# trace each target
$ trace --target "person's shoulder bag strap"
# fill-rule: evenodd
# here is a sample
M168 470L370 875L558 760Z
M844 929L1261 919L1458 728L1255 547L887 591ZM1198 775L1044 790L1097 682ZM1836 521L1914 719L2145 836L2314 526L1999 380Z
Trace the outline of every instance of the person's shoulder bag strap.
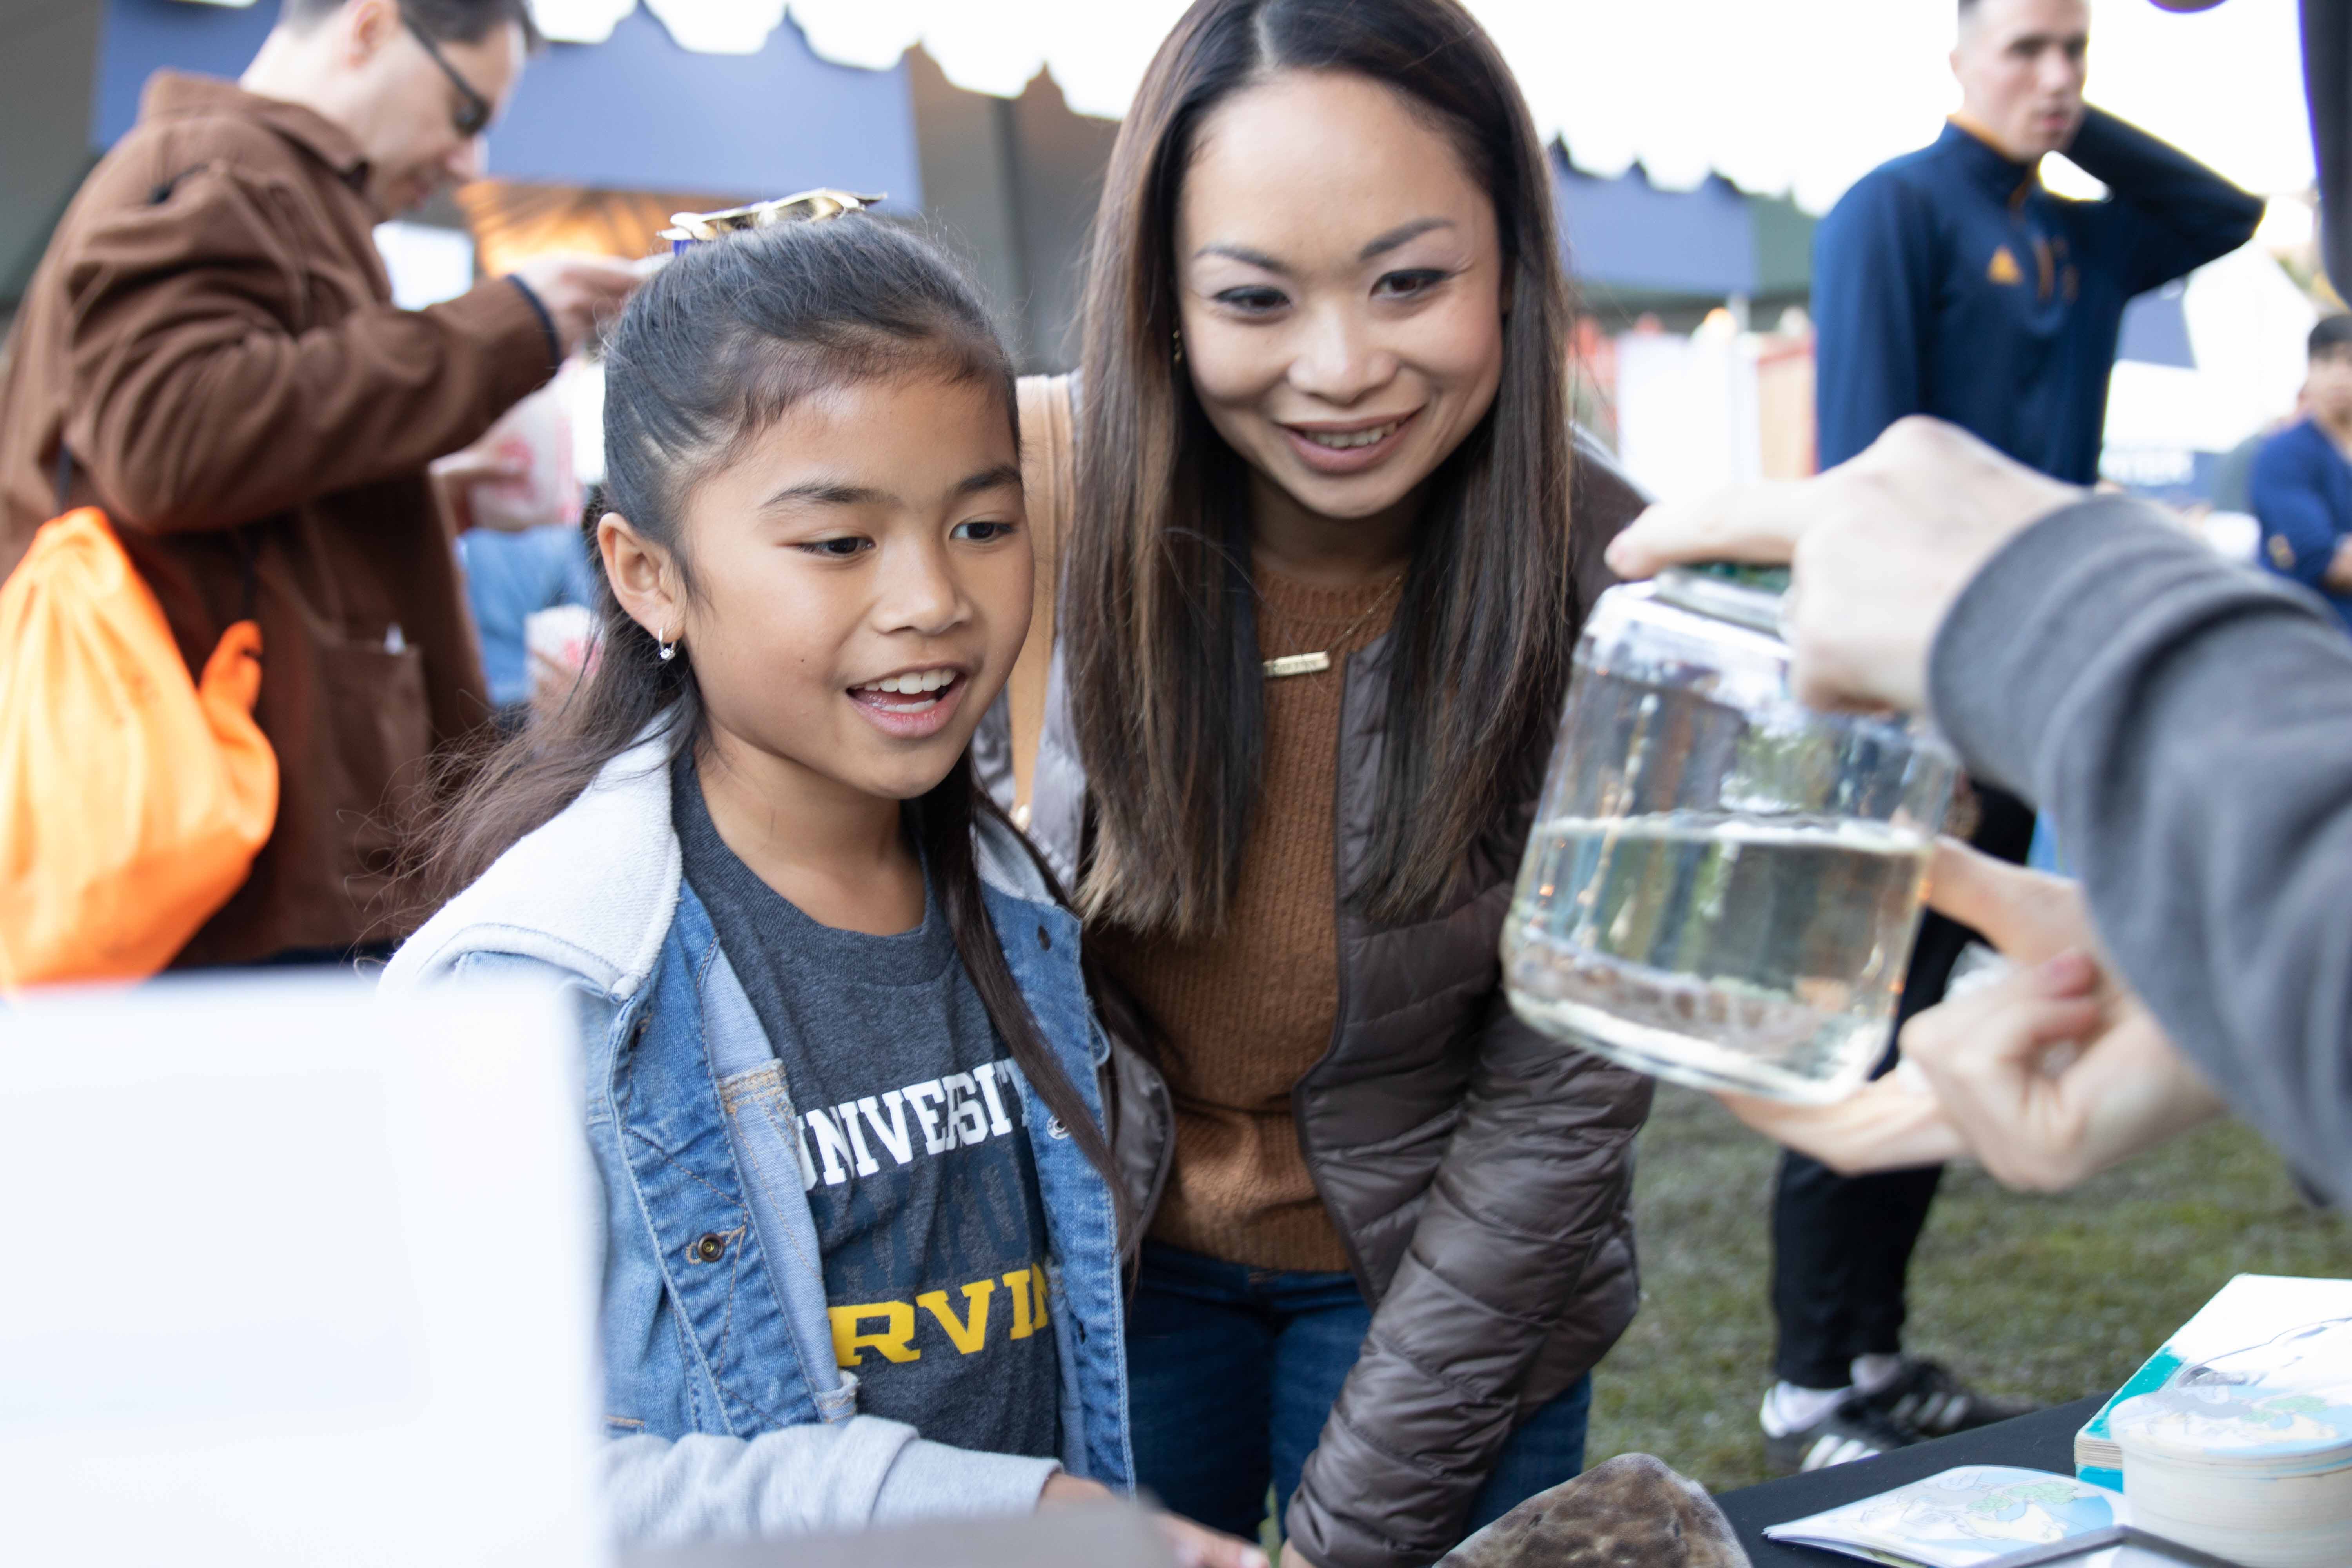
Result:
M1015 791L1014 821L1026 826L1045 720L1055 633L1062 549L1069 532L1076 487L1076 457L1070 376L1024 376L1017 388L1026 510L1035 563L1033 616L1029 634L1008 682L1008 702Z

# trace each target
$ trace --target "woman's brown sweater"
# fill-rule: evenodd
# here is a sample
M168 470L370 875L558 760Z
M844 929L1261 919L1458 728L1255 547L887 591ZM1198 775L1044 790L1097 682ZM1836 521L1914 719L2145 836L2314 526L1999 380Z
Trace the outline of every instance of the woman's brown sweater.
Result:
M1266 679L1262 794L1233 900L1221 931L1193 941L1140 937L1116 930L1088 934L1108 966L1164 1031L1163 1064L1176 1110L1176 1157L1150 1237L1172 1247L1255 1267L1289 1270L1346 1270L1349 1260L1314 1185L1298 1143L1291 1089L1329 1047L1339 1004L1334 828L1344 658L1381 635L1394 613L1394 580L1348 589L1321 588L1259 567L1259 640L1263 657L1324 650L1333 657L1328 671Z

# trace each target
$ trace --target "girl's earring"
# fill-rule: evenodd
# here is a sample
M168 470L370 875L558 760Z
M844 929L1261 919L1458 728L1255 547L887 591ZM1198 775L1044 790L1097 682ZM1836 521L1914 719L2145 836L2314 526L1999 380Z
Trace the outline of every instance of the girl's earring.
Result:
M677 643L669 638L657 637L658 648L658 658L665 662L673 660L677 652Z
M1184 349L1180 327L1171 331L1171 340L1173 347L1173 363L1181 366L1184 362Z

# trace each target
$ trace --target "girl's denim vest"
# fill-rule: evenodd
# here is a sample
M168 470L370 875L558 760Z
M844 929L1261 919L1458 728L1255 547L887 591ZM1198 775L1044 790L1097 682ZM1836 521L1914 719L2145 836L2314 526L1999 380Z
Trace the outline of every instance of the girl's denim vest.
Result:
M856 1378L836 1366L815 1230L796 1157L793 1127L801 1108L691 887L679 882L676 909L651 973L624 998L549 956L522 956L491 935L455 962L462 977L560 980L575 1005L586 1059L586 1119L604 1212L601 1336L608 1427L614 1436L754 1435L793 1425L845 1421L856 1414ZM1132 1485L1119 1258L1109 1189L1024 1079L1018 1083L1051 1245L1046 1303L1058 1350L1063 1462L1069 1470L1121 1489ZM1102 1119L1098 1072L1109 1054L1080 976L1078 921L1059 906L988 885L983 897L1013 973L1044 1035L1090 1110Z

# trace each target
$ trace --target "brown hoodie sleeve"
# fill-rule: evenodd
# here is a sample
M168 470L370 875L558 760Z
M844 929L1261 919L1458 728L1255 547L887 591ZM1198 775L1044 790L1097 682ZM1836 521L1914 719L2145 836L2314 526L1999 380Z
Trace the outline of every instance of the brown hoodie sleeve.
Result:
M367 301L325 327L308 327L310 289L320 285L271 217L286 193L238 168L215 162L186 172L157 200L101 217L81 237L67 275L71 395L67 439L105 500L125 521L159 532L234 527L332 492L420 471L431 459L463 447L554 371L538 314L516 286L500 279L420 312Z

